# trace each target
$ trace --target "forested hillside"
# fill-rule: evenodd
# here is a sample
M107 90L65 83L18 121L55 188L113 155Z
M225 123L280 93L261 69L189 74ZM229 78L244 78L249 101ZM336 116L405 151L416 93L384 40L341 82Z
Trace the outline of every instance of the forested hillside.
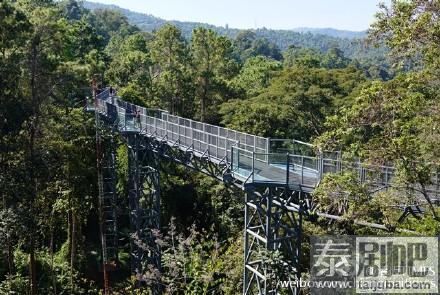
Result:
M385 44L389 49L389 57L382 55L383 51L370 52L375 58L356 58L361 46L352 44L356 41L325 36L268 30L238 31L188 24L155 22L145 24L139 14L125 15L117 10L97 9L90 11L74 0L54 1L5 0L0 3L0 294L102 294L103 287L94 117L84 111L85 102L92 94L91 79L99 79L103 85L112 85L123 99L145 107L165 109L174 114L266 137L295 139L314 143L315 148L324 151L342 151L345 159L358 159L373 164L394 165L398 170L398 188L372 194L348 172L325 178L313 196L319 211L341 216L341 221L330 221L312 214L304 222L301 271L307 277L310 246L308 239L312 234L369 235L400 235L403 228L419 235L440 235L438 209L423 189L430 184L429 171L439 171L440 121L439 75L440 67L440 26L438 1L392 1L392 8L382 7L367 37L372 44ZM162 249L162 269L130 274L130 229L127 194L128 159L126 147L119 138L117 155L119 210L119 260L115 270L109 275L113 294L151 294L150 285L160 284L165 294L241 294L243 286L243 193L201 173L192 172L177 164L167 162L161 172L161 232L157 233ZM400 203L412 204L414 192L408 187L417 182L425 198L424 215L410 215L401 221L402 212L395 209ZM385 231L356 225L354 219L385 225ZM273 265L277 257L266 257Z
M304 33L310 32L311 33L317 34L326 35L339 38L347 38L351 39L358 38L365 38L368 32L364 31L356 31L342 30L330 28L317 28L301 27L299 28L294 28L293 31Z
M265 28L259 28L252 31L258 39L262 38L266 38L269 42L273 43L282 50L286 49L290 46L304 47L314 49L324 53L330 48L336 46L342 49L345 55L349 57L364 60L377 59L383 56L385 51L383 48L379 49L369 46L364 42L365 32L360 32L340 31L332 29L321 29L301 28L290 30L273 30ZM189 40L194 29L198 27L203 27L211 29L219 34L234 39L242 30L226 27L219 27L214 25L191 22L185 22L174 20L165 20L152 15L135 12L121 8L117 6L85 1L84 6L89 9L93 10L98 9L107 9L116 10L126 16L129 22L144 31L152 32L158 29L162 26L168 23L176 26L181 30L184 37Z

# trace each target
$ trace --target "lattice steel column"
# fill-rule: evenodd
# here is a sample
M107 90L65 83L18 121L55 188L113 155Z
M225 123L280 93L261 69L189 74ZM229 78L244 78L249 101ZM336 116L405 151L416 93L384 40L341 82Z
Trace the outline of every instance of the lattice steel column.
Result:
M98 183L99 195L99 214L101 238L102 250L102 256L104 279L104 293L109 294L108 272L115 269L118 261L118 246L117 223L117 211L116 170L116 157L115 155L116 147L113 128L109 127L97 111L95 115L96 133L97 157Z
M160 271L161 263L160 247L156 242L157 237L156 233L160 230L160 180L158 168L158 155L153 152L150 146L149 139L136 133L127 133L129 161L129 200L130 218L132 229L133 238L131 244L132 272L139 276L144 275L147 270L155 269ZM159 293L159 287L155 287L153 291Z
M299 264L302 218L301 206L295 205L299 203L300 193L290 191L289 189L272 187L258 188L246 187L244 249L244 279L243 294L296 294L300 291L293 283L288 287L281 288L280 281L295 282L299 275Z

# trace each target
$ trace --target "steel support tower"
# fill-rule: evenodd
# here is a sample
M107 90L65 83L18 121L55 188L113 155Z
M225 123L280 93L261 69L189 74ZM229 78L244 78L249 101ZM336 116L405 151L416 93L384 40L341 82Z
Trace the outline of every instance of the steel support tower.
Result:
M286 187L266 186L246 186L245 191L245 219L244 242L244 275L243 294L279 294L280 288L278 284L282 281L295 282L299 277L299 262L301 242L302 216L302 207L294 204L300 204L301 192L293 191ZM292 283L289 287L283 290L288 294L297 294L300 290Z
M150 140L146 137L133 132L126 132L125 137L127 141L128 149L129 189L128 193L130 216L130 223L132 228L131 251L131 263L132 271L141 282L147 280L141 277L146 271L152 268L160 271L161 267L161 257L160 246L156 243L157 235L160 230L160 186L159 159L157 154L152 151ZM157 282L146 281L151 285L154 294L160 294L160 288Z

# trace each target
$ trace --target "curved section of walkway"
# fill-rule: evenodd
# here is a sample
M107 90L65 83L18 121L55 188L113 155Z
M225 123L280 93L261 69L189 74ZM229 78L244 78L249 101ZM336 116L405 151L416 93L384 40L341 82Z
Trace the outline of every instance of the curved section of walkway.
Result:
M117 126L118 130L123 133L134 132L166 141L171 145L177 144L181 147L209 157L210 161L218 163L227 163L231 168L231 175L243 183L250 183L270 185L286 185L306 191L312 191L319 183L326 173L337 173L343 171L351 171L357 173L359 182L368 182L373 191L380 191L391 186L395 171L393 167L366 165L359 162L344 162L340 158L328 157L321 155L305 156L301 154L276 152L270 151L271 139L241 132L172 115L165 111L157 109L149 109L129 103L110 93L110 88L104 88L96 97L93 103L87 106L88 111L97 111ZM439 173L433 173L430 185L424 188L435 199L439 199Z

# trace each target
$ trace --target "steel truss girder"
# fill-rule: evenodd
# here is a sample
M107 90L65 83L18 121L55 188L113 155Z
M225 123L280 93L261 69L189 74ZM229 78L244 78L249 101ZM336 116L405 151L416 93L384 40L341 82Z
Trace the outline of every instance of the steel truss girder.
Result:
M244 275L243 294L262 294L266 295L273 294L298 294L299 290L292 284L287 288L281 290L278 285L280 281L296 281L299 276L299 265L302 219L303 213L302 206L294 204L302 204L302 192L293 191L283 187L261 187L245 186L245 219L244 242Z
M218 179L222 181L229 181L230 172L230 168L226 158L222 160L215 159L209 154L209 150L207 150L203 153L198 152L191 148L187 148L180 145L178 140L172 143L167 141L166 137L159 139L153 136L149 136L150 149L165 159L176 163L184 165L198 172L201 172L207 175Z
M138 276L141 276L153 268L160 271L161 267L161 250L159 244L156 243L157 235L160 230L160 186L159 161L155 153L151 149L150 139L135 133L128 133L126 136L128 149L129 188L128 193L130 216L130 221L133 235L131 241L131 249L132 272ZM153 294L159 293L159 288L157 284L153 284Z

